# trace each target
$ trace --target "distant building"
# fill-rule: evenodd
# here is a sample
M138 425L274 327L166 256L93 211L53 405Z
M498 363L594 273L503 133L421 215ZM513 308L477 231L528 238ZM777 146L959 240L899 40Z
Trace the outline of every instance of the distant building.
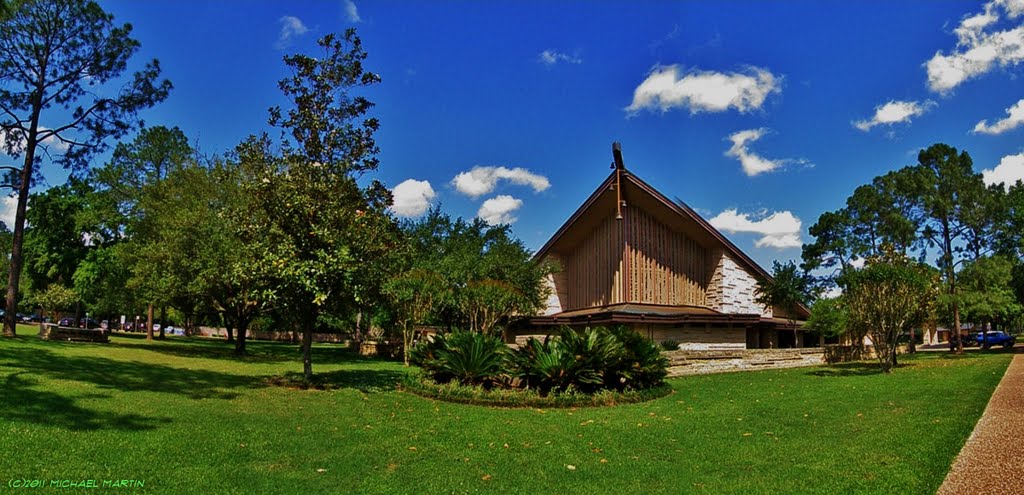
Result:
M556 326L627 325L655 341L675 340L685 349L735 349L784 348L817 345L819 338L807 339L801 326L810 314L803 306L790 315L780 308L762 307L755 302L757 280L772 277L686 204L669 199L622 166L621 155L616 153L616 169L536 254L537 261L557 263L562 269L547 279L552 293L544 313L528 319L528 323L509 332L520 341L532 334L548 333Z

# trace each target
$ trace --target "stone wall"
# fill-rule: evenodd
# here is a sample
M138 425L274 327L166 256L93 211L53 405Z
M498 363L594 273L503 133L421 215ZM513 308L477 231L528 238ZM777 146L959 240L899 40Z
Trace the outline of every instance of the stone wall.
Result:
M568 301L567 286L567 277L564 267L561 263L560 257L555 254L550 254L544 257L544 262L549 262L558 264L560 268L558 272L547 275L545 279L545 284L550 291L545 308L541 314L548 315L559 313L565 310L561 301Z
M757 281L755 277L740 265L727 253L720 249L716 249L712 254L711 259L714 264L708 290L707 300L710 307L724 313L743 314L757 314L768 318L772 317L772 310L756 303L756 293Z
M774 349L705 351L687 350L664 352L669 361L669 377L702 374L769 369L778 369L825 364L823 348L804 348L802 349Z
M656 343L671 340L678 342L681 350L746 349L746 330L742 327L690 326L679 328L661 325L636 325L635 330Z

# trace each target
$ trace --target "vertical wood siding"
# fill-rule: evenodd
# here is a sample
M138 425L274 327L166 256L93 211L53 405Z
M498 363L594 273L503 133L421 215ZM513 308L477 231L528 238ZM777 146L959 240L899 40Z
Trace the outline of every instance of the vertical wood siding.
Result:
M607 219L600 224L568 255L564 257L566 280L570 285L567 295L568 305L564 310L601 306L622 302L622 263L623 237L614 217Z
M620 221L611 216L600 224L564 258L565 282L569 284L566 310L608 305L623 302L672 305L707 306L707 288L710 276L708 251L682 233L674 231L639 209L627 208L623 210L624 218Z
M625 221L629 222L629 234L627 253L631 268L628 301L640 303L678 305L706 305L706 289L708 281L707 262L708 252L683 233L674 231L638 208L626 208Z

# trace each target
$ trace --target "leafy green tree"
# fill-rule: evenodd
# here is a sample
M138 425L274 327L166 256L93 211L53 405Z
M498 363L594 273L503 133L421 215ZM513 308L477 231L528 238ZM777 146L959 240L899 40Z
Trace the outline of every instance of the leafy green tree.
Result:
M76 269L85 258L90 248L89 229L81 224L82 216L87 206L91 188L88 183L72 178L67 184L50 188L45 191L32 194L30 199L33 206L26 214L28 225L24 240L25 270L29 291L42 291L52 283L70 286Z
M136 113L165 99L172 87L169 81L158 81L160 70L157 60L150 61L141 71L134 73L120 89L109 88L112 82L122 80L128 61L141 45L131 37L131 25L115 26L112 17L94 2L82 0L26 1L13 3L14 11L0 23L0 131L5 137L5 153L23 158L22 167L8 169L8 178L18 195L13 234L3 334L8 337L15 334L16 299L22 270L25 219L30 187L43 157L72 170L82 170L91 156L104 150L107 138L121 138L139 123Z
M981 324L987 331L989 324L1006 325L1017 318L1023 310L1011 286L1013 275L1013 263L1004 257L994 256L979 258L966 263L959 273L960 287L959 300L964 313L970 321Z
M34 295L33 300L42 310L40 314L41 317L49 313L52 321L57 322L60 311L72 309L79 301L79 297L73 288L58 284L53 284Z
M869 258L864 268L845 271L840 281L844 289L843 297L848 316L847 326L866 329L872 340L882 371L888 374L896 364L897 347L899 336L923 325L929 318L935 298L935 282L933 274L926 265L912 260L899 252L889 251L880 256Z
M764 307L782 309L795 329L795 321L794 316L801 306L807 306L814 298L814 286L812 278L792 261L783 264L773 261L773 279L758 280L755 301Z
M962 352L959 330L961 321L961 312L957 281L957 266L966 260L981 253L987 246L981 245L988 237L983 231L987 222L978 219L984 217L992 202L985 197L992 191L985 188L980 174L974 172L972 159L967 152L959 152L954 148L944 144L935 144L919 153L918 164L912 168L915 175L914 198L920 211L921 235L928 245L938 248L938 267L942 273L946 297L952 317L952 326L957 343L956 352Z
M438 282L432 295L430 320L435 323L481 332L498 333L517 315L532 315L542 308L548 294L543 278L554 268L534 262L531 254L519 240L511 236L508 226L491 226L478 219L468 222L460 218L455 220L435 208L419 221L406 223L403 227L412 249L410 268L434 272Z
M1000 222L995 229L996 235L994 241L997 253L1018 260L1024 259L1024 182L1019 181L1010 187L1002 197Z
M245 354L247 332L251 323L281 305L274 288L281 283L279 269L284 268L279 242L281 235L276 233L261 207L259 199L248 193L256 179L247 165L269 153L266 142L250 142L238 146L234 157L207 171L200 193L194 195L189 210L193 218L189 223L200 229L202 242L196 244L194 258L197 263L196 290L207 297L215 311L221 315L227 327L235 331L235 352L239 355Z
M90 314L103 315L111 321L128 311L135 312L139 303L134 297L134 293L126 288L131 275L129 257L126 253L127 243L122 242L108 245L94 246L88 251L85 257L78 265L73 275L73 287Z
M826 337L837 337L848 334L853 343L858 347L863 344L863 334L857 335L850 333L851 328L848 324L848 318L842 296L831 298L822 298L815 300L810 309L810 315L806 323L806 327L813 330Z
M396 309L398 324L402 330L404 362L407 367L410 363L410 354L413 342L413 326L418 323L423 323L433 309L436 295L442 292L443 282L438 274L431 270L420 268L415 268L394 276L384 283L383 291L389 297L391 302Z
M274 269L281 307L302 322L303 377L312 379L312 331L317 318L332 306L352 301L359 284L354 282L360 263L370 261L359 254L374 253L374 248L363 244L361 222L377 225L392 201L388 190L376 180L363 187L356 180L363 174L378 168L377 149L373 136L379 126L377 119L365 116L373 104L355 91L380 82L379 76L362 69L366 54L354 29L348 29L341 38L331 33L318 41L322 56L290 55L283 60L293 75L280 81L279 86L290 104L290 108L271 107L269 123L281 130L282 137L280 157L271 153L266 139L253 138L250 142L256 143L241 162L253 172L254 180L246 187L267 220L265 232L276 245L262 263Z
M916 231L914 202L910 192L914 184L914 175L907 168L876 177L870 184L859 186L847 200L845 207L834 212L823 213L808 232L815 237L815 242L804 245L802 254L804 270L809 271L819 268L833 268L832 280L844 270L850 268L855 260L880 255L882 245L891 246L900 252L906 253L912 246L919 244Z
M175 209L166 205L172 202L171 194L182 194L165 187L166 178L174 172L198 166L194 151L183 131L176 127L155 126L143 129L131 142L118 144L109 163L93 173L95 180L103 186L105 203L99 206L107 208L109 228L113 235L131 241L125 253L129 255L131 271L127 286L135 292L138 299L147 301L147 339L153 339L153 320L154 306L160 305L162 316L172 299L173 268L170 264L170 248L164 230L167 217L176 215ZM165 325L161 325L160 338L163 338Z

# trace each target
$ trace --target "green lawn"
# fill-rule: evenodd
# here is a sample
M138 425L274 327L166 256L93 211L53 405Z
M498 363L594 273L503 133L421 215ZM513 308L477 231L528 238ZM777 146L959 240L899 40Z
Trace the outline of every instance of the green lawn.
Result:
M144 481L144 493L517 493L934 493L1012 357L1003 351L972 352L958 359L939 352L912 358L890 376L879 375L873 366L862 364L691 377L671 380L676 393L653 402L602 409L548 410L493 409L436 402L394 390L405 369L397 363L359 359L333 346L316 347L314 369L338 389L310 392L267 385L266 377L302 370L296 346L250 342L254 356L239 361L222 342L175 339L149 344L140 338L114 336L110 344L78 344L40 341L34 335L0 341L0 484L13 479L131 479ZM67 491L49 487L35 492Z

